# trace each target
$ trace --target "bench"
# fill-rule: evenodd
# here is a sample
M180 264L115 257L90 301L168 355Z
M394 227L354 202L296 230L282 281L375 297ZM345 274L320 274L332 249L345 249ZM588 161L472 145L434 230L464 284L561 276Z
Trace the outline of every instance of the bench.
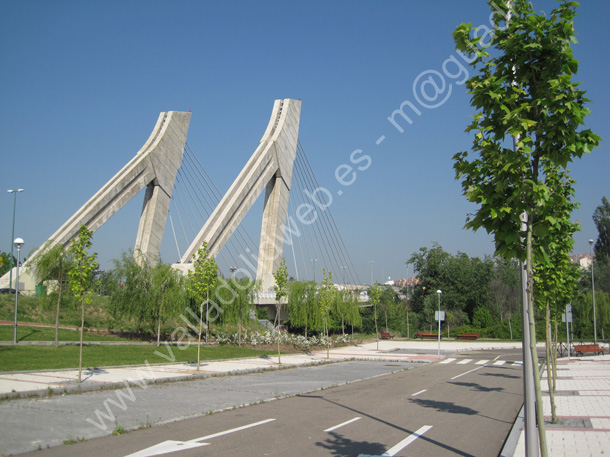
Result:
M394 338L394 336L390 334L392 333L386 332L381 332L380 334L380 338L383 339L390 339Z
M586 353L603 354L605 351L597 344L583 344L579 345L575 345L574 348L576 355L580 355L583 356L585 352Z
M457 339L468 340L475 340L479 338L480 338L480 333L463 333L459 335L457 335Z
M434 334L421 332L416 332L415 335L416 338L425 339L438 339L439 335L438 334Z

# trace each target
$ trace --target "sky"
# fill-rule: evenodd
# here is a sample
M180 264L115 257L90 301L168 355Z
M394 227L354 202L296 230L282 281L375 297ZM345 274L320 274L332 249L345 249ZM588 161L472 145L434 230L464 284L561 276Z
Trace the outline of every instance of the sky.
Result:
M26 254L43 243L136 154L150 134L161 111L192 111L187 142L221 190L226 191L257 146L269 120L274 99L302 99L299 139L319 182L335 195L331 210L360 281L370 282L372 259L374 280L398 279L414 274L404 264L413 253L436 242L452 255L461 252L480 257L493 254L493 239L483 231L463 230L467 214L477 209L463 197L453 169L452 154L470 149L473 138L464 132L473 113L463 81L474 74L456 53L451 34L461 22L489 26L489 7L484 0L376 1L345 0L303 1L146 1L0 0L0 155L4 189L0 197L0 252L10 249L14 197L4 190L23 188L16 201L15 236L24 238ZM579 42L573 49L580 66L576 77L592 101L586 126L605 139L609 137L610 95L607 89L610 1L583 0L574 24ZM573 215L583 226L575 236L575 253L589 252L588 240L598 238L591 216L603 197L610 196L608 141L570 166L580 207ZM135 199L94 234L93 243L103 269L134 245L143 194ZM372 158L370 167L357 171L352 185L342 187L335 175L337 168L350 162L356 149ZM420 112L396 127L387 118L406 101ZM177 256L172 240L165 236L161 256L169 262ZM557 3L549 0L533 0L535 8L549 12ZM244 223L260 224L261 206L257 205Z

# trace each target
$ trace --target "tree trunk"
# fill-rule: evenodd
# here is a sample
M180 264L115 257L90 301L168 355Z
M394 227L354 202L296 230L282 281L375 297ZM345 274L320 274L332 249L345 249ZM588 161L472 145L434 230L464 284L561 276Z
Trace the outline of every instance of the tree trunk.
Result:
M509 328L510 336L511 341L513 338L512 325L511 320L511 316L509 313L508 318Z
M545 318L546 328L546 347L547 369L547 381L549 392L549 396L551 408L552 423L554 424L557 422L556 415L556 408L554 394L554 379L555 367L553 364L551 331L550 310L550 299L547 297L546 304L546 314Z
M198 335L197 356L197 371L201 370L200 369L200 359L201 337L202 333L203 313L203 303L204 302L200 303L200 308L199 329ZM206 327L206 331L207 333L207 329Z
M280 322L281 304L280 304L276 306L276 307L277 337L277 342L278 360L278 364L281 364L280 347L281 331L280 326Z
M527 254L527 289L529 305L528 311L528 315L530 334L530 347L533 369L536 400L536 411L541 457L548 457L542 397L540 382L539 361L536 346L536 337L535 314L533 263L533 221L531 216L534 212L530 211L527 223L527 240L526 244Z
M60 308L62 293L62 286L63 274L61 270L60 271L59 280L58 285L59 283L58 297L56 311L55 333L55 346L58 347L58 336L59 316Z
M79 372L78 376L79 384L81 383L82 379L82 358L83 340L84 318L84 297L81 293L81 323L80 332L79 355Z

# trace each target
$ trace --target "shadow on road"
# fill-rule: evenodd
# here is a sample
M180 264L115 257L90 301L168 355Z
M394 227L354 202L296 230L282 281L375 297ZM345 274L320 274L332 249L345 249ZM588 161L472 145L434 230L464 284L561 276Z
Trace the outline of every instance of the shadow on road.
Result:
M335 432L330 432L331 438L327 439L323 442L317 442L316 445L328 450L331 451L331 455L341 457L356 457L361 454L374 455L382 455L386 450L386 446L380 443L375 443L363 441L354 441L343 437Z

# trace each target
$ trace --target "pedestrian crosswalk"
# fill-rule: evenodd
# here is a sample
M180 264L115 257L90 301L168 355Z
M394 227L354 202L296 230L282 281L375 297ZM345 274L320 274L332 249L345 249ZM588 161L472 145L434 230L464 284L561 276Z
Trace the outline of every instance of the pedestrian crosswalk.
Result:
M473 363L480 366L484 365L493 366L501 366L505 365L516 366L522 366L523 362L519 361L496 360L482 359L475 361L474 359L464 358L447 358L439 362L441 364L449 364L453 363L461 365L467 365Z

